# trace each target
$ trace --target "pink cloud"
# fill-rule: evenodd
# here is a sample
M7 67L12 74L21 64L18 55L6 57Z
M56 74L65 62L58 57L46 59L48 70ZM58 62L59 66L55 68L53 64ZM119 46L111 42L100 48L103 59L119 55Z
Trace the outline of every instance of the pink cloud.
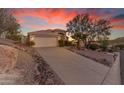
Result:
M25 20L21 19L17 19L17 23L21 24L25 22Z
M40 29L44 26L38 25L30 25L27 27L34 28L32 29L36 28Z
M124 29L124 25L122 24L124 21L124 19L112 19L111 22L113 24L113 28L116 29Z
M62 24L67 22L72 18L77 15L77 12L75 11L68 12L64 9L16 9L14 13L12 14L17 17L24 16L30 16L42 18L46 19L48 22L49 23L56 23L54 24L62 23Z
M115 29L124 29L124 25L117 25L112 27Z
M112 19L111 22L114 23L124 22L124 19Z
M65 24L75 16L77 15L77 12L73 10L74 11L69 11L69 12L66 10L62 8L58 9L45 8L45 9L44 8L40 9L15 9L15 11L13 13L14 16L17 17L18 21L17 19L18 23L24 23L25 21L26 20L18 19L18 17L29 16L41 18L45 19L50 24ZM103 14L102 16L98 16L96 10L93 10L91 15L90 18L93 19L98 19L102 17L107 17L112 18L112 15L110 14ZM56 28L53 26L48 26L50 27L47 26L33 25L29 26L32 28L40 28L38 29L47 28L45 29L50 28ZM113 24L117 24L121 22L124 22L124 20L120 19L111 19L111 23ZM124 26L113 26L114 29L124 29Z

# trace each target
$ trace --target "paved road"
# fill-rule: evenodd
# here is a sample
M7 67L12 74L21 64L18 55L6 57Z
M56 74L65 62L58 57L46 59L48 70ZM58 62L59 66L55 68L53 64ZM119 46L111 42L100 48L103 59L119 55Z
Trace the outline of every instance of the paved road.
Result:
M103 65L93 61L94 60L91 60L79 55L68 50L63 48L36 48L36 49L51 67L59 76L65 83L66 84L79 84L77 85L82 84L101 84L101 81L102 83L106 74L109 69L109 67Z
M124 50L122 51L120 51L120 65L121 77L121 81L124 86Z

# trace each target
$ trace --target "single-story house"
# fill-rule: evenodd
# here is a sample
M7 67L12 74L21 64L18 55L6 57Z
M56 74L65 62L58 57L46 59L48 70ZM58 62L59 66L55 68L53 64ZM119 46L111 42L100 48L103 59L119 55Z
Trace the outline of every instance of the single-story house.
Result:
M54 29L54 30L49 29L47 30L43 30L31 32L28 33L28 37L30 41L34 41L35 45L32 47L54 47L58 46L58 40L60 40L63 34L64 35L65 34L65 30L58 29Z

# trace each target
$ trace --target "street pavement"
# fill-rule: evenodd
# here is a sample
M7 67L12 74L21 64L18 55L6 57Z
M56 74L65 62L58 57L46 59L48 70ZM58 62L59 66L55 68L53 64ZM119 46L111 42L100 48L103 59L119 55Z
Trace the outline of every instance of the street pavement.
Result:
M124 50L121 50L120 53L120 64L121 76L121 81L124 86Z

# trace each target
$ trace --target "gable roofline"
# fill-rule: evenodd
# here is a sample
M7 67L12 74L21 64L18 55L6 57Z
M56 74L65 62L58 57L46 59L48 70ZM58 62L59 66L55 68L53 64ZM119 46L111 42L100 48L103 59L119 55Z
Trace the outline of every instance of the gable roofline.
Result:
M48 29L46 30L42 30L30 32L27 34L30 35L38 37L57 37L58 35L58 34L67 32L65 30L57 29Z

